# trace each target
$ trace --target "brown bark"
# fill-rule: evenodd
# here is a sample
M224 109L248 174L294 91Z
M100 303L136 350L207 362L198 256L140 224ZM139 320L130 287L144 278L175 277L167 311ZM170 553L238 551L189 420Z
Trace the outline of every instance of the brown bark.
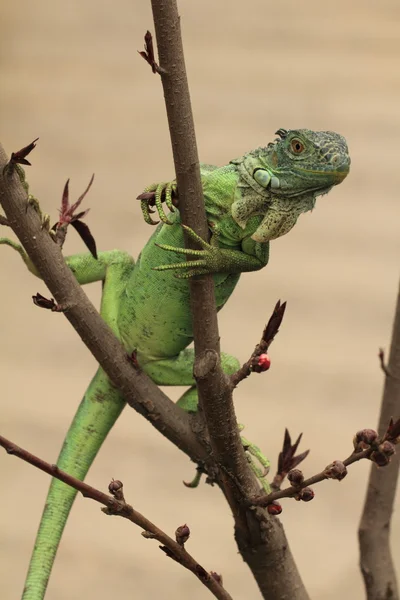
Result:
M258 485L248 465L239 436L232 398L232 386L221 370L219 355L219 335L212 277L208 276L191 282L191 303L196 356L194 371L199 391L200 417L204 417L210 437L212 451L218 468L217 480L231 507L235 521L235 535L241 555L250 568L264 597L270 600L282 600L289 597L298 600L306 600L308 597L290 551L281 524L264 509L253 510L246 507L245 499L258 493ZM179 204L183 222L207 240L208 230L204 208L195 133L185 66L177 3L173 0L152 0L152 5L164 93L179 192Z
M395 570L390 547L390 525L395 497L400 464L400 452L398 451L393 457L389 465L383 468L378 468L372 463L364 508L359 528L360 560L360 566L363 576L368 600L399 600L399 594ZM385 381L379 421L378 431L381 436L386 430L391 417L398 418L400 414L400 286L399 289L393 327L390 355L385 375Z
M96 359L123 394L128 403L148 420L165 436L194 460L201 462L207 458L206 450L198 441L190 429L190 416L178 407L143 373L135 369L129 360L123 347L103 320L82 289L65 263L60 248L52 239L46 230L42 229L38 213L27 201L27 194L16 172L4 170L8 158L0 144L0 203L7 217L9 224L19 239L49 289L59 305L67 308L64 314Z
M233 600L229 594L216 579L201 566L184 548L184 543L179 543L178 539L175 541L162 530L126 502L122 490L123 486L120 481L112 481L109 486L109 490L114 497L110 496L99 490L73 477L69 474L59 469L57 465L53 465L34 455L0 435L0 446L4 447L8 454L14 455L41 470L56 478L79 491L85 497L90 498L106 507L102 509L105 514L120 516L134 523L143 529L142 535L147 539L155 539L164 545L159 547L171 558L189 570L220 600Z

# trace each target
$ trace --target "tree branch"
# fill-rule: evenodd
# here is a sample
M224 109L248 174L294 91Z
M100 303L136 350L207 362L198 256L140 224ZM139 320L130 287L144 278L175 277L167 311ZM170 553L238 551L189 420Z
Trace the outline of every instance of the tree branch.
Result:
M264 329L261 340L256 346L248 361L246 361L238 371L231 376L231 383L234 388L254 371L259 373L269 369L270 363L268 355L266 354L268 349L278 332L286 309L286 302L281 303L279 299L276 304L273 312L267 324Z
M192 433L189 415L176 406L145 374L134 369L123 348L91 303L67 266L59 248L42 225L39 215L28 201L28 194L15 169L10 171L5 168L8 163L6 154L0 144L0 203L7 216L10 226L19 239L59 306L68 307L64 314L110 378L121 391L128 403L148 420L167 438L197 463L213 467L207 446ZM278 521L266 520L268 516L263 509L246 510L247 526L240 528L236 525L236 538L243 557L252 570L262 590L273 600L278 600L299 590L296 600L308 600L307 595L302 585L282 528Z
M372 464L371 468L364 508L359 527L360 565L364 580L368 600L399 600L399 594L395 570L390 548L390 525L395 496L400 464L400 451L393 458L390 464L384 469L378 469ZM385 371L385 381L378 430L381 436L391 417L400 416L400 285L399 287L392 334L391 347L388 365ZM381 364L384 356L381 356Z
M152 0L152 6L160 64L162 71L161 77L163 86L179 195L179 209L184 223L206 240L210 236L205 213L194 125L185 65L177 4L175 0ZM192 321L196 356L194 371L198 389L200 409L204 414L216 462L230 470L234 476L239 472L242 488L256 490L254 479L248 466L240 439L235 415L233 407L231 387L221 368L218 324L212 275L190 281ZM226 488L231 488L234 495L236 487L234 479L222 475ZM186 239L187 246L193 245L190 239Z
M302 583L280 523L261 509L249 510L244 501L247 495L254 496L258 490L258 485L245 457L239 434L232 398L232 385L221 369L219 354L219 337L212 276L190 281L191 305L196 356L194 370L199 396L200 418L204 415L210 437L213 454L219 469L217 479L231 507L235 521L235 535L242 556L249 566L265 598L272 600L294 597L298 600L306 600L308 596ZM205 214L193 118L185 66L178 11L176 0L152 0L152 6L166 107L170 132L179 196L179 208L182 215L182 222L192 228L204 239L208 239L209 232ZM191 240L185 240L189 247Z
M27 192L22 183L16 169L5 168L8 163L6 154L0 144L0 201L10 226L17 236L49 289L59 305L66 308L64 314L109 377L120 390L129 404L149 421L166 437L195 461L201 463L207 460L207 451L192 432L189 415L178 407L143 373L134 368L121 344L98 313L65 263L60 249L45 229L42 229L39 215L28 201Z
M130 505L126 503L122 491L122 483L118 481L112 481L109 486L109 490L114 496L110 496L91 486L71 476L57 467L32 454L0 435L0 445L10 454L19 458L74 488L83 495L107 507L106 509L102 509L106 514L120 516L134 523L143 529L142 535L147 539L155 539L164 545L159 547L171 558L193 573L213 594L217 598L221 600L233 600L218 581L199 564L186 550L182 541L175 541ZM178 540L178 533L179 527L176 534Z
M380 438L375 430L367 429L359 431L354 438L354 450L352 454L342 461L336 460L329 464L324 470L305 480L302 473L298 468L289 471L288 478L292 485L284 489L278 489L266 495L257 497L249 501L255 506L267 506L279 499L293 497L299 500L310 501L314 496L314 492L308 487L329 479L343 480L347 473L347 467L356 462L363 459L370 460L381 468L387 467L395 457L395 446L400 440L400 417L396 422L390 421L386 425L384 433ZM301 493L307 489L307 495Z

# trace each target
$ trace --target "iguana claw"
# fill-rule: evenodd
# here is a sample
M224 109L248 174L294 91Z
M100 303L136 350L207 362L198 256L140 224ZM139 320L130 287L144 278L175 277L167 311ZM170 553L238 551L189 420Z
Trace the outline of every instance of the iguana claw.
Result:
M270 462L261 451L260 448L242 436L241 439L249 465L266 494L271 492L270 483L265 479L270 469ZM204 471L198 467L194 479L190 482L183 482L186 487L195 488L199 485L202 475ZM245 427L238 423L239 431L240 431ZM257 460L256 461L252 459L253 457Z
M50 230L50 215L46 213L43 213L40 207L39 202L32 194L28 194L28 201L27 206L30 205L38 214L41 220L41 229L44 229L49 232Z
M192 257L197 257L197 260L187 261L173 264L161 265L152 269L157 271L172 270L178 270L176 277L182 279L187 279L197 275L201 275L222 272L223 270L223 256L221 251L218 246L218 235L215 230L210 243L206 242L189 227L182 225L182 227L188 235L191 238L200 245L202 249L198 250L189 248L181 248L164 244L154 244L158 247L164 250L181 254Z
M137 199L141 200L141 208L145 222L152 225L156 225L158 222L153 220L150 215L155 212L149 208L155 206L161 221L166 224L172 224L168 219L163 208L162 204L164 201L171 212L174 212L174 205L176 206L177 191L176 182L163 182L163 183L151 185L145 189L143 193L138 196Z
M242 443L244 447L246 456L250 467L257 478L263 489L267 494L271 492L270 484L266 479L270 469L270 463L268 459L264 456L259 447L252 443L242 436L241 437ZM259 464L258 464L253 460L253 456L257 460Z

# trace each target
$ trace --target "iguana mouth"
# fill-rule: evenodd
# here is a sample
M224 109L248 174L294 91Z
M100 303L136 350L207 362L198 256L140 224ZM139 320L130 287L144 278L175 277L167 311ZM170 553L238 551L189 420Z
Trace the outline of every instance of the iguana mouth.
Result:
M340 183L346 178L349 173L349 164L342 167L342 168L332 172L332 176L333 175L335 180L335 184L339 184Z
M302 169L301 173L305 175L311 175L315 176L315 187L311 187L306 190L307 194L319 195L327 193L333 186L341 183L347 176L350 170L350 159L346 160L334 170L310 169ZM271 185L270 192L275 196L284 196L287 198L293 198L297 196L301 196L305 193L304 190L296 190L291 192L287 189L282 190L281 186L274 189ZM328 184L326 180L324 177L329 176L330 181ZM322 178L319 186L318 177Z
M329 176L333 176L332 177L334 181L334 185L341 183L345 179L349 173L349 163L345 164L333 171L329 171ZM326 175L327 171L317 170L313 170L303 169L303 173L319 175Z

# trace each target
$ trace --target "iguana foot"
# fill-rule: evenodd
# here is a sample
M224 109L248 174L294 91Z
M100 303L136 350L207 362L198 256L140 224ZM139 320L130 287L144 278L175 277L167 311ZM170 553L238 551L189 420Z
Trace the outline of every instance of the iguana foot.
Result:
M261 451L259 447L242 436L241 439L249 465L253 472L256 476L266 494L271 492L270 484L266 479L270 469L270 462ZM240 431L245 427L239 424L239 429ZM257 460L259 464L253 459L253 457Z
M15 164L15 168L18 176L23 187L28 195L27 206L32 206L36 211L39 215L41 220L41 228L50 231L50 216L42 212L40 208L39 202L33 195L29 193L29 187L24 169L19 164Z
M178 270L175 276L181 279L187 279L197 275L202 275L207 274L225 272L225 267L224 254L218 246L218 234L214 232L210 243L206 242L189 227L182 225L182 227L190 237L200 245L202 249L200 250L185 248L181 248L164 244L154 244L158 247L167 251L181 254L192 257L197 257L197 260L187 261L180 263L161 265L153 269L159 271L170 270Z
M270 462L261 451L259 447L242 436L240 436L247 460L251 469L255 475L266 494L271 492L270 484L266 479L270 469ZM197 468L196 474L191 482L184 482L185 487L195 488L199 486L203 472L201 468ZM244 426L239 423L239 431L243 430Z
M183 482L186 487L193 488L197 488L201 480L202 476L204 472L201 468L197 467L195 476L194 477L192 481L188 482L183 481Z
M167 224L171 224L164 211L162 204L164 202L170 211L174 213L174 205L177 206L177 189L176 182L165 182L158 184L154 184L146 188L143 193L138 196L137 199L141 200L141 208L145 222L152 225L156 225L158 222L153 220L150 215L150 214L155 212L150 208L155 206L161 221Z
M40 207L39 202L32 194L28 194L28 205L32 206L34 209L38 214L41 220L41 228L50 231L50 217L47 213L43 213Z
M35 266L33 264L29 257L22 246L16 242L8 238L0 237L0 245L7 245L12 248L19 253L22 259L30 272L37 276L39 276Z

